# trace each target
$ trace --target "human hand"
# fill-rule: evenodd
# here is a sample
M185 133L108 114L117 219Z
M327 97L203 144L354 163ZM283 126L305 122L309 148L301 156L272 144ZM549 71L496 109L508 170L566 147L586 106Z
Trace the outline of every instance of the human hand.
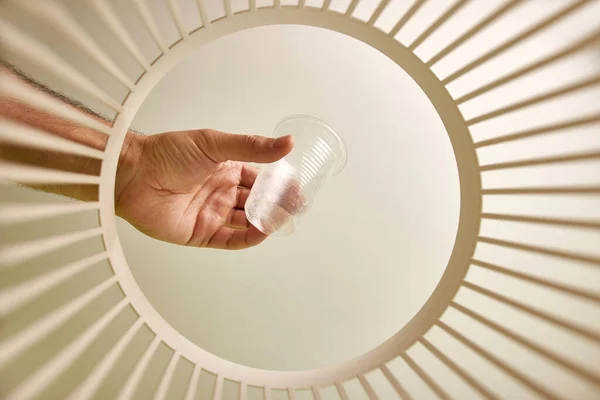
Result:
M289 136L273 139L259 136L237 135L210 130L192 130L188 131L169 132L151 136L128 134L119 163L115 193L116 213L142 232L157 239L181 245L227 249L242 249L260 244L267 236L248 223L243 209L258 171L244 162L268 163L277 161L292 150L294 140Z

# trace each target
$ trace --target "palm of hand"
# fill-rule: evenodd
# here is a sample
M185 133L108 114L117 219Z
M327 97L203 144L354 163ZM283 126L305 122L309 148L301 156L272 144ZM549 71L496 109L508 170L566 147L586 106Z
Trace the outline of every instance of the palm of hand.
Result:
M263 241L267 236L248 224L243 210L249 191L256 178L257 170L243 163L234 161L218 161L222 156L214 157L213 131L207 131L206 135L198 135L198 131L168 133L147 137L144 142L140 163L134 175L117 199L117 206L121 214L140 231L157 239L177 244L204 247L238 249L253 246Z

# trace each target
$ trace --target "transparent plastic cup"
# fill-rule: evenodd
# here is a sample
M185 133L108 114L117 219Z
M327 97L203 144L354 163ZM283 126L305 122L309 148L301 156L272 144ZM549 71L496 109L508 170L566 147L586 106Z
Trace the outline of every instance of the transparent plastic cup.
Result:
M338 134L326 123L316 118L302 115L294 115L284 119L276 126L273 137L292 135L294 139L294 148L286 157L274 163L262 167L248 197L245 208L247 218L251 224L265 234L279 236L286 236L294 232L298 224L298 218L307 211L321 188L330 177L341 172L346 163L347 155L345 144Z

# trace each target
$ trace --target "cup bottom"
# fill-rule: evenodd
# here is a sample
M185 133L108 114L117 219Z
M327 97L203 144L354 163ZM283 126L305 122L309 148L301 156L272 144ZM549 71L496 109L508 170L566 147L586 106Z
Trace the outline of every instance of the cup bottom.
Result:
M294 216L278 204L268 198L263 196L248 199L245 209L246 216L249 222L259 230L265 234L283 237L289 235L294 232L295 225L294 220Z

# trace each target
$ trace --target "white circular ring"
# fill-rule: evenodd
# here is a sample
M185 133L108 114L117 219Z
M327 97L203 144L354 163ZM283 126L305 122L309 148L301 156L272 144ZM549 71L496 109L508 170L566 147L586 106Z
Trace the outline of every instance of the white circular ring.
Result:
M100 187L101 223L105 230L104 239L113 269L125 294L136 311L154 333L173 349L202 368L227 379L255 386L268 386L272 388L308 388L312 386L326 386L372 371L405 351L433 325L444 311L457 291L470 263L480 225L481 199L481 181L475 149L464 120L453 99L432 71L412 52L384 32L361 21L333 12L323 12L317 9L284 8L278 9L266 8L251 12L244 12L213 22L209 28L201 28L172 46L169 51L154 62L152 66L139 80L125 102L123 112L117 116L113 129L117 133L110 137L106 150L107 157L101 171L102 180L109 183ZM431 296L415 317L389 339L370 352L336 366L302 371L272 371L248 367L225 360L202 349L179 333L154 309L137 284L128 266L118 238L114 208L114 185L118 159L125 135L137 111L154 86L176 65L200 46L234 32L255 27L275 24L294 24L325 28L353 37L379 50L405 70L416 82L428 97L437 111L448 133L456 158L460 182L460 218L454 247L445 272Z

